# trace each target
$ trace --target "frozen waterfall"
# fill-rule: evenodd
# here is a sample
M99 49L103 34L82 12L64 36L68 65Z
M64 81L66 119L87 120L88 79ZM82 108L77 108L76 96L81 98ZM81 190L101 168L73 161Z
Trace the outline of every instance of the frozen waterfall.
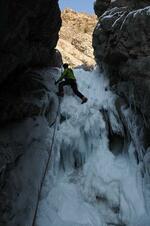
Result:
M139 219L146 218L147 212L143 192L143 184L139 164L137 164L135 152L135 146L125 133L120 117L115 106L116 96L110 91L106 89L109 85L106 78L96 70L91 72L84 71L81 69L76 69L75 72L79 88L88 98L88 102L82 106L78 97L73 96L72 91L67 86L65 96L61 101L60 114L60 118L57 124L57 129L49 167L49 171L46 178L42 192L38 213L37 222L37 226L131 226L139 225ZM126 108L123 109L125 115L128 116L130 109ZM140 226L149 226L145 223L140 223ZM132 119L130 127L135 126ZM137 130L134 127L133 132Z

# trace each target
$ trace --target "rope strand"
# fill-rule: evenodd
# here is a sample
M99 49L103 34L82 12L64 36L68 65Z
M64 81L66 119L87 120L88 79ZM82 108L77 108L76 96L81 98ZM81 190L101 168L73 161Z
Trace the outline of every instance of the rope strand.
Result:
M52 148L53 148L54 140L56 132L57 118L59 114L60 108L60 97L59 99L59 103L57 111L55 120L50 127L52 127L54 124L55 123L53 135L52 140L51 146L49 152L49 154L45 169L42 179L41 184L39 189L37 202L34 216L32 226L35 226L36 218L38 210L40 197L41 195L41 193L44 182L48 169L49 164L51 156Z

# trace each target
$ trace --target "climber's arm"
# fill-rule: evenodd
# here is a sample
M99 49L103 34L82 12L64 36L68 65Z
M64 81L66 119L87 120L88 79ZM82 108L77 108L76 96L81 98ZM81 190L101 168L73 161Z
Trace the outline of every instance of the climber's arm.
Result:
M65 75L66 75L66 71L64 71L61 75L59 79L55 82L56 84L64 79Z

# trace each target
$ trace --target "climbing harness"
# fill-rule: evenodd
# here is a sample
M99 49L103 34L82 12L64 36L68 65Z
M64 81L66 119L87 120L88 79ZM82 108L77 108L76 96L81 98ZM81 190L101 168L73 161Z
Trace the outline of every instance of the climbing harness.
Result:
M34 214L32 226L35 226L36 218L38 210L40 198L42 190L42 189L45 179L47 173L50 160L52 151L55 138L56 133L57 119L60 112L60 96L59 98L59 102L57 111L55 120L54 121L50 126L50 129L54 124L54 130L52 138L51 146L50 146L48 158L44 172L41 183L38 193L38 197L36 205L35 213Z

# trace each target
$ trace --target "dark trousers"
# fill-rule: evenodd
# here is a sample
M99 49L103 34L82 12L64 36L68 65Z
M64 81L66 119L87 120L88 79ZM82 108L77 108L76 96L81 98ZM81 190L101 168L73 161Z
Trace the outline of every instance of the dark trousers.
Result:
M79 91L77 85L76 80L72 79L66 79L66 80L59 83L59 93L62 94L64 93L63 87L67 85L70 85L75 95L76 95L80 98L82 99L84 97Z

